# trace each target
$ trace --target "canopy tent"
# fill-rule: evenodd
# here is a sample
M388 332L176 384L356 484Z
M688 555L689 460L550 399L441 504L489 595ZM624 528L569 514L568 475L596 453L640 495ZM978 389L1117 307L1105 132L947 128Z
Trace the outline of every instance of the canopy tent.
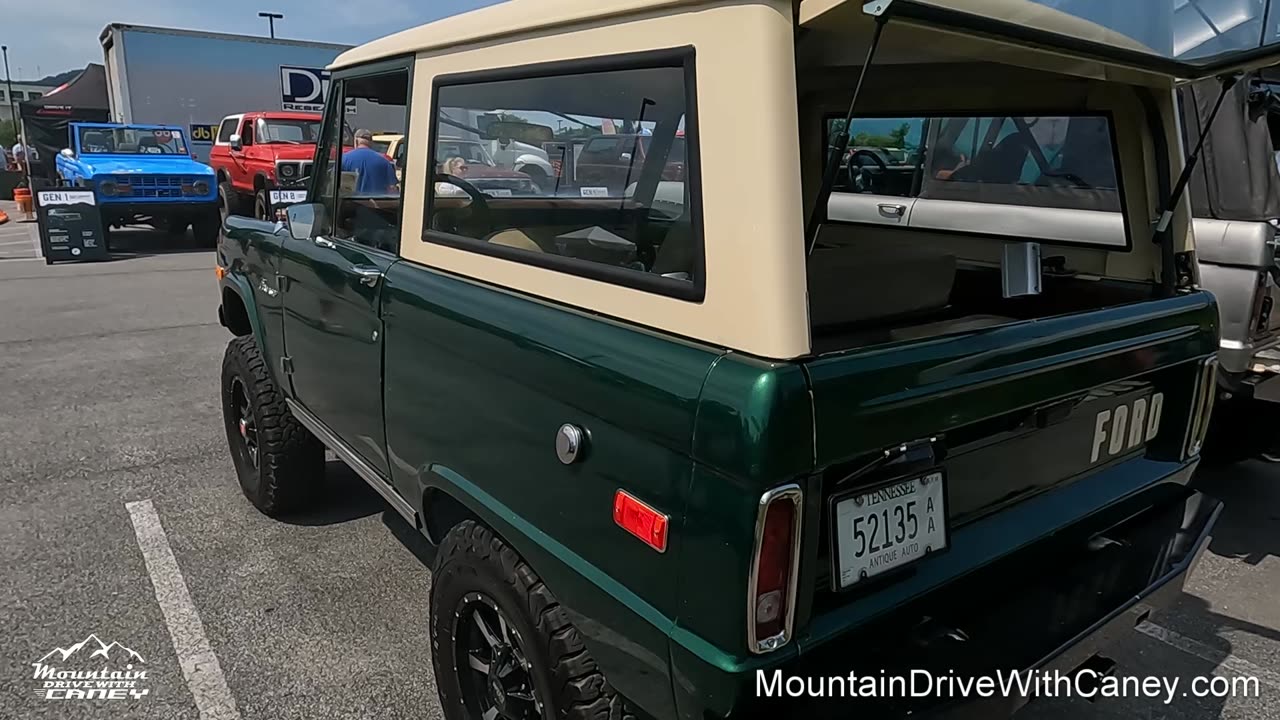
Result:
M109 118L107 82L104 65L90 64L75 78L37 99L20 103L20 113L28 143L36 149L40 160L31 168L31 175L51 179L56 178L55 156L69 145L68 124L75 122L106 122Z
M1261 221L1280 218L1280 171L1277 167L1265 104L1250 99L1258 88L1251 77L1236 84L1228 94L1206 140L1200 163L1195 169L1190 187L1194 216L1226 220ZM1179 95L1186 145L1192 146L1221 91L1221 84L1214 80L1205 80L1180 88Z

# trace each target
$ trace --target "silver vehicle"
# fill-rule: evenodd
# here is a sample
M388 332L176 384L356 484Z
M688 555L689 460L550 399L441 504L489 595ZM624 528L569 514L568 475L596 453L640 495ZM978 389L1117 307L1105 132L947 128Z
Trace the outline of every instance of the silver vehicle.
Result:
M1221 321L1219 403L1213 426L1211 448L1230 459L1259 455L1273 459L1279 445L1275 420L1280 418L1280 315L1275 305L1280 296L1280 268L1277 264L1277 222L1280 218L1280 172L1277 168L1273 125L1280 135L1280 102L1274 97L1264 74L1245 78L1231 89L1208 135L1200 162L1188 186L1195 218L1194 231L1201 286L1217 296ZM1218 96L1216 84L1197 83L1180 89L1184 131L1190 137L1196 136Z

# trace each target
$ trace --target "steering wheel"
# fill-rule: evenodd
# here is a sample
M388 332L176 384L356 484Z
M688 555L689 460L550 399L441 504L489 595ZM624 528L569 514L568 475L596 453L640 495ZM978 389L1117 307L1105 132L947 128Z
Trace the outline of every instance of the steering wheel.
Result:
M859 149L854 151L849 155L847 169L851 186L859 193L876 193L878 183L877 178L887 172L887 165L879 155L866 149ZM855 164L854 160L859 157L869 157L877 167L873 170L862 163Z
M492 214L486 196L472 184L457 176L436 172L433 177L433 182L449 184L460 189L472 200L468 207L452 211L446 216L433 212L432 229L459 234L478 239L485 237L493 228ZM467 218L463 221L455 220L444 227L437 225L442 217Z

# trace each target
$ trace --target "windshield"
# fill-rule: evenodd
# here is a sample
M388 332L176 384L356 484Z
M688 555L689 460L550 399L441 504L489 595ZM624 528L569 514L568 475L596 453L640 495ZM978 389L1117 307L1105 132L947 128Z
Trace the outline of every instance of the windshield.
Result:
M440 138L437 143L436 150L436 163L444 163L452 158L461 157L468 164L479 164L492 167L496 163L480 143L446 138Z
M982 16L1015 25L1197 65L1207 65L1233 54L1280 42L1280 24L1275 23L1280 0L998 0L981 4L982 10L976 9L972 0L908 0L916 4ZM1270 27L1263 28L1270 16Z
M99 127L80 128L79 139L80 152L84 154L149 154L186 155L187 151L183 136L179 129L166 129L123 127L113 128Z
M317 140L320 128L319 120L267 119L262 122L260 131L259 142L270 142L300 144L314 144Z

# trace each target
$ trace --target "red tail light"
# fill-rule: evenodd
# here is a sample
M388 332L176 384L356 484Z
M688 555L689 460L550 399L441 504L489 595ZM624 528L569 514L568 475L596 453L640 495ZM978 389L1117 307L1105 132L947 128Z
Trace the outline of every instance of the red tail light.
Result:
M660 553L665 552L667 544L668 517L622 490L616 492L613 512L615 523L635 536Z
M793 484L770 491L762 497L756 527L756 542L750 579L748 614L749 646L752 652L765 653L778 649L790 640L793 622L802 513L803 493L799 486Z

